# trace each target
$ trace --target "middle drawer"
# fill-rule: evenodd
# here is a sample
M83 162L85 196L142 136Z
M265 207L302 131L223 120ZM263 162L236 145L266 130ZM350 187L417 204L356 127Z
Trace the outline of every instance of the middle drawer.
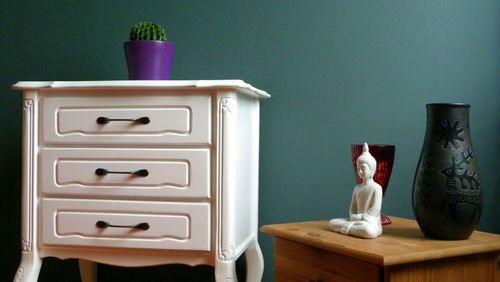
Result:
M195 149L127 149L123 148L113 149L85 148L41 148L40 153L40 163L39 180L41 184L41 191L45 195L109 196L116 198L170 198L174 197L185 198L210 198L210 150L205 148Z

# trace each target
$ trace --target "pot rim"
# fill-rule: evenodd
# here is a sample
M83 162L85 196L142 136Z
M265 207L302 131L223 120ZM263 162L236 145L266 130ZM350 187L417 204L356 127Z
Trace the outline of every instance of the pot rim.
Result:
M427 106L425 107L461 107L470 108L470 104L462 103L429 103L425 105Z
M160 44L172 45L176 44L172 41L151 40L150 40L129 40L124 42L124 45L139 44Z

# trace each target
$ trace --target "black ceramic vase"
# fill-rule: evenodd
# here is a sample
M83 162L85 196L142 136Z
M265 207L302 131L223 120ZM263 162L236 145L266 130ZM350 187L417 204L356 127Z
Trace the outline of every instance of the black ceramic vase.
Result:
M469 104L427 104L427 124L425 138L413 185L413 212L422 232L428 237L447 240L456 240L467 239L471 234L479 222L482 211L483 199L479 171L470 138L469 123Z

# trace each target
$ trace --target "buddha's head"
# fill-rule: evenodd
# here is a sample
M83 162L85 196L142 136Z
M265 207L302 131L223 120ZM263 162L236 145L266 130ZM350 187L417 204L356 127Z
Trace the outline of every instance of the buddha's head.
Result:
M357 169L359 176L364 180L366 180L373 177L375 173L376 169L376 161L374 157L369 153L369 148L366 142L363 146L363 151L361 155L358 157L356 161Z

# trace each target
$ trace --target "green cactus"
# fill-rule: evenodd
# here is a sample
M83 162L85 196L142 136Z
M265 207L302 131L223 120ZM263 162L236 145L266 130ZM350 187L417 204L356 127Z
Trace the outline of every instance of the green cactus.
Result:
M149 22L140 22L133 26L130 31L129 40L150 40L167 41L166 30L160 25L155 23Z

